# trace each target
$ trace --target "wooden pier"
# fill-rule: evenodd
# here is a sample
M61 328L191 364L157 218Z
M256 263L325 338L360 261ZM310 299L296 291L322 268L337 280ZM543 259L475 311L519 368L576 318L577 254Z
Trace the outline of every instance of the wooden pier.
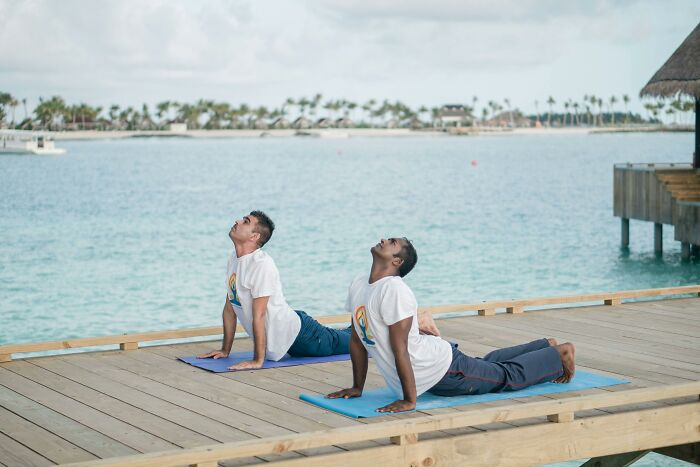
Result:
M351 419L298 400L300 392L324 394L352 384L350 361L242 372L213 374L177 361L175 357L194 354L218 347L219 341L138 347L147 341L219 334L220 327L0 346L0 369L0 466L61 464L150 466L161 465L241 465L272 462L290 466L371 465L391 466L532 465L586 458L608 465L624 465L652 450L697 463L700 432L700 286L521 300L508 300L436 307L428 309L436 315L460 311L479 311L477 316L444 317L437 322L444 336L459 343L464 352L477 356L495 349L546 336L576 343L578 369L627 379L632 384L360 420ZM22 352L85 347L109 344L123 349L18 359ZM385 385L372 362L366 387ZM236 339L234 351L252 349L249 339ZM326 323L348 322L347 315L321 318ZM556 309L535 309L556 304Z
M693 255L700 255L700 170L695 169L689 164L617 164L614 168L614 215L621 218L621 242L623 247L629 247L629 219L653 222L655 226L654 233L654 251L658 254L662 253L663 233L663 224L674 226L674 238L681 243L682 258L687 260Z

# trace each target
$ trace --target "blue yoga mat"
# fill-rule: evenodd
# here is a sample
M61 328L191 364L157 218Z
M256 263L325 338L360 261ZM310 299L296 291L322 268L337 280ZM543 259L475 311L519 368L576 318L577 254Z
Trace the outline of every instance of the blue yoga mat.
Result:
M566 384L544 383L526 388L522 390L478 395L470 395L447 397L438 396L428 393L424 393L418 398L416 410L426 410L509 399L560 393L630 383L628 381L581 371L577 371L573 380ZM342 399L329 399L322 395L301 394L300 399L329 410L354 418L363 418L376 417L389 414L375 412L377 408L382 407L396 400L396 395L387 387L378 389L365 390L360 398Z
M253 360L253 352L239 352L230 354L228 358L214 359L211 358L201 359L195 356L179 357L179 360L200 368L217 373L234 371L227 368L242 361ZM341 361L350 359L349 353L322 357L292 357L287 355L278 361L270 361L266 360L263 365L262 369L302 365L317 363Z

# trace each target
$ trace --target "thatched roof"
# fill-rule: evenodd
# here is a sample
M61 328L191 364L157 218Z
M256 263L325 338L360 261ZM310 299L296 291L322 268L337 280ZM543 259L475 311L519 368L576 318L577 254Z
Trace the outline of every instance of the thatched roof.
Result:
M700 99L700 23L695 28L666 62L654 75L644 88L640 92L640 96L671 96L680 93Z

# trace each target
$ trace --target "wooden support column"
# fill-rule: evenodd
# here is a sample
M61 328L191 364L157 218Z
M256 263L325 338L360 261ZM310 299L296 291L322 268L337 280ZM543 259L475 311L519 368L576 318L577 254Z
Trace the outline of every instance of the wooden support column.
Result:
M627 453L617 454L592 458L580 466L583 467L626 467L632 464L651 451L645 450L641 451Z
M488 308L484 309L479 309L478 311L478 315L481 316L488 316L495 315L495 308Z
M690 244L687 242L681 242L681 259L685 261L689 260L691 256L691 251Z
M120 350L128 351L131 350L137 350L138 348L138 342L127 342L123 343L120 343Z
M0 354L0 363L13 361L12 360L12 355L10 354ZM700 296L700 293L699 294Z
M620 305L621 303L621 299L619 298L611 298L609 299L604 299L604 304L607 305L611 306Z
M625 248L629 247L629 219L627 218L621 218L621 246Z
M662 254L663 246L663 224L659 223L654 223L654 252L658 255Z
M511 307L506 307L506 312L511 314L515 314L522 313L523 311L523 307L521 306L513 306Z
M700 169L700 99L696 98L695 103L695 148L693 162L693 167L696 169Z
M698 245L692 244L690 248L691 248L691 256L700 257L700 245Z

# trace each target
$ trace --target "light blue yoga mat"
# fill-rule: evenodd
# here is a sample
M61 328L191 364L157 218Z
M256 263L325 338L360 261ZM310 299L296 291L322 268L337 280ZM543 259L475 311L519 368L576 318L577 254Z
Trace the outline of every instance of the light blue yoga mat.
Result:
M426 410L509 399L536 396L574 391L629 383L629 381L616 378L589 373L582 371L577 371L573 380L567 384L544 383L516 391L512 391L479 395L470 395L447 397L438 396L428 393L424 393L418 398L416 410ZM365 390L361 398L341 399L329 399L322 395L301 394L300 399L329 410L354 418L366 418L387 415L387 413L379 413L374 410L396 400L396 395L387 387L378 389Z
M223 372L230 372L229 367L243 361L253 360L253 352L237 352L230 354L228 358L213 359L211 358L201 359L194 356L178 357L179 360L205 370L218 373ZM265 361L261 369L302 365L316 363L341 361L350 359L349 353L322 357L292 357L287 355L278 361Z

